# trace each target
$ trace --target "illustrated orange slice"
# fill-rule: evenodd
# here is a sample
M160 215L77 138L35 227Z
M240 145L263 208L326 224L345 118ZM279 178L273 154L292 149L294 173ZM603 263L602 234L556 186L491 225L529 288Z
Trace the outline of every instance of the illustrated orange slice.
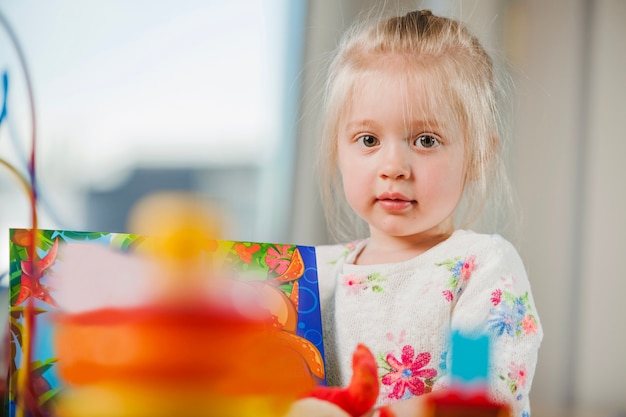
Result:
M282 274L271 281L277 285L288 282L298 279L303 276L305 271L304 266L304 261L297 247L296 247L293 253L292 258L287 270Z

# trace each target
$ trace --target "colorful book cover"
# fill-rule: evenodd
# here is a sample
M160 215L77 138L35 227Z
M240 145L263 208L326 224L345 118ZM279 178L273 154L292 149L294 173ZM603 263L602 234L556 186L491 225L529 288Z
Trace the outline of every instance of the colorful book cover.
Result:
M55 270L59 254L63 246L72 243L85 243L104 246L120 253L130 253L140 250L146 238L139 235L101 232L80 232L61 230L39 230L37 244L39 277L34 277L30 244L30 232L25 229L11 229L10 234L10 320L9 407L9 416L15 416L16 389L23 349L23 338L24 312L28 303L32 298L34 309L35 330L32 347L31 380L42 411L50 408L56 397L65 389L55 370L56 359L53 347L54 326L51 320L53 313L59 309L55 296ZM296 314L290 321L295 323L291 332L305 343L316 348L323 360L324 353L323 349L315 248L308 246L270 243L217 240L221 261L226 263L244 279L260 280L282 291L293 305L293 309L288 309ZM322 373L312 371L318 384L325 384Z

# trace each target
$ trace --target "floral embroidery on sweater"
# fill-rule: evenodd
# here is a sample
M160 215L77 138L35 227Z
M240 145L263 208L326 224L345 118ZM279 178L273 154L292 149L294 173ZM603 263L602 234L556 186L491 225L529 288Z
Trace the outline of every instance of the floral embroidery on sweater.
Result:
M491 317L488 321L488 325L489 329L499 336L506 334L512 337L516 337L525 334L535 334L538 328L538 324L536 319L532 312L532 308L529 299L528 292L521 296L517 297L512 293L508 291L500 289L496 289L491 294L491 303L495 306L490 310Z
M522 363L520 364L513 362L511 362L509 366L509 372L505 375L499 375L499 378L504 381L507 385L511 393L514 394L518 391L519 388L524 388L526 384L526 375L527 377L526 365ZM519 394L515 397L518 402L523 399L523 394Z
M362 291L370 289L375 293L379 293L384 291L383 287L380 284L386 281L387 279L381 276L380 272L376 272L367 276L349 275L344 276L342 285L346 290L347 294L355 295Z
M477 269L478 265L476 262L476 257L472 255L464 259L459 257L434 264L437 266L445 266L451 274L446 286L447 288L441 292L442 294L447 301L451 301L462 292L463 288L462 284L468 281L473 271Z
M440 356L440 362L439 367L443 373L441 374L446 373L447 369L447 358L448 352L446 349Z
M392 389L386 396L391 399L405 399L431 392L435 377L437 376L437 370L433 368L426 368L432 358L430 352L422 352L416 355L413 347L409 345L405 345L401 350L401 355L399 360L392 352L386 355L380 354L378 358L379 366L386 372L382 377L380 382L384 385Z
M340 255L337 259L329 261L329 264L334 265L342 259L345 259L356 247L356 246L362 241L358 240L357 241L349 242L343 245L343 249Z

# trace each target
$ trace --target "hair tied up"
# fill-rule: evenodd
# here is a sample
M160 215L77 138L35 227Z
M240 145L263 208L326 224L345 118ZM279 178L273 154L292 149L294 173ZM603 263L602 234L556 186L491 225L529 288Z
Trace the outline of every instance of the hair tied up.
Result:
M425 23L433 15L431 11L427 9L422 9L424 10L418 10L412 11L406 14L404 18L410 21L414 21L422 23Z
M418 34L424 34L429 27L430 19L433 15L430 9L424 9L422 10L416 10L408 13L403 17L406 23L414 28Z

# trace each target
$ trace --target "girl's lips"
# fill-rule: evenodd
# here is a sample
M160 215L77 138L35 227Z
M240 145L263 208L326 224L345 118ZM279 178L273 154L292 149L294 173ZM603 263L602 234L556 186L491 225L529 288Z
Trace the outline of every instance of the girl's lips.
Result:
M401 211L406 209L412 206L417 201L412 200L405 196L401 194L397 193L384 193L377 198L376 202L383 208L388 211Z
M404 210L408 208L412 205L412 201L398 200L378 200L378 204L386 210L389 211L400 211Z

